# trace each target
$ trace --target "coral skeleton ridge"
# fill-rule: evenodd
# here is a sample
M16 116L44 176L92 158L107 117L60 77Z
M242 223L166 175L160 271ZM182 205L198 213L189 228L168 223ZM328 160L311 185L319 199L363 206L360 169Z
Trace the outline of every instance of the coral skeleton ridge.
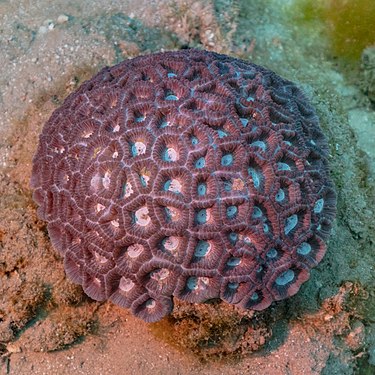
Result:
M294 295L309 277L309 271L322 260L336 209L336 195L328 173L327 159L328 145L320 129L315 111L296 85L257 65L207 51L186 50L142 56L103 70L67 98L62 106L55 111L44 127L33 163L31 184L40 217L48 223L48 231L53 245L64 258L66 272L73 281L82 285L87 295L96 300L109 300L132 311L134 315L148 322L158 321L173 310L173 297L196 304L216 297L246 309L263 310L273 302Z

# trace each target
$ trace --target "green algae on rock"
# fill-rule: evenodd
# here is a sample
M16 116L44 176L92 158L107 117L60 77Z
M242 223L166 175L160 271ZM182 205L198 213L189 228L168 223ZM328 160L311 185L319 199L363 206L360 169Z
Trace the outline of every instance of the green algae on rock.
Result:
M330 0L326 1L320 0L317 1L305 0L301 2L297 1L294 3L303 13L302 20L307 22L315 20L322 20L326 25L326 32L331 43L331 51L335 56L342 57L349 60L359 60L363 49L374 44L375 44L375 2L372 0L358 0L354 1L342 0Z

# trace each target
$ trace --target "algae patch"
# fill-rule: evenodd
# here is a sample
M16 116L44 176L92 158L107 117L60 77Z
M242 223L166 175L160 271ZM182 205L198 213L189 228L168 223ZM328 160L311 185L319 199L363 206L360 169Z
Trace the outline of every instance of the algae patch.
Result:
M294 2L293 7L299 16L299 20L303 23L310 23L316 21L322 21L324 25L326 34L330 41L332 54L339 57L349 60L354 61L358 60L363 50L367 47L375 44L375 2L372 0L358 0L354 1L344 0L305 0Z

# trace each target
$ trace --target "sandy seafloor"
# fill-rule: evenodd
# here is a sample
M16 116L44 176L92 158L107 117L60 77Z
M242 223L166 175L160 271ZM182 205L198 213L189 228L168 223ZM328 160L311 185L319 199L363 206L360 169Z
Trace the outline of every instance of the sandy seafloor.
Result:
M374 107L360 89L360 78L349 79L335 57L331 55L324 25L318 22L307 24L297 22L298 14L292 1L263 0L175 1L121 0L51 1L0 0L0 336L1 374L158 374L162 375L177 374L274 374L375 374L375 262L374 239L375 114ZM61 258L50 245L45 225L37 219L29 185L32 158L42 126L67 95L101 68L138 55L162 50L179 49L188 46L208 49L247 59L276 71L279 75L296 82L303 88L316 108L330 147L330 165L338 193L338 213L326 256L296 296L274 305L258 319L258 328L230 340L215 352L215 343L199 357L199 343L193 341L198 327L171 324L151 325L134 318L130 313L111 304L93 302L65 278ZM235 357L228 355L232 351L238 353Z

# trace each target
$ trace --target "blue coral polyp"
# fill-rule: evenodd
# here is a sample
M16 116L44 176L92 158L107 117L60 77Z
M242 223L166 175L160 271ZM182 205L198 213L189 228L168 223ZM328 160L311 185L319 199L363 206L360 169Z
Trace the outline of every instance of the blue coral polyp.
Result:
M52 244L63 257L66 272L92 299L113 301L147 322L154 322L171 313L174 298L197 304L216 297L245 309L263 310L273 302L293 295L308 278L310 269L320 262L326 250L326 243L336 211L336 196L327 165L328 145L321 131L315 111L295 84L260 66L224 55L192 49L183 51L152 54L125 61L115 66L105 68L66 99L44 126L34 158L31 182L40 218L46 221Z

